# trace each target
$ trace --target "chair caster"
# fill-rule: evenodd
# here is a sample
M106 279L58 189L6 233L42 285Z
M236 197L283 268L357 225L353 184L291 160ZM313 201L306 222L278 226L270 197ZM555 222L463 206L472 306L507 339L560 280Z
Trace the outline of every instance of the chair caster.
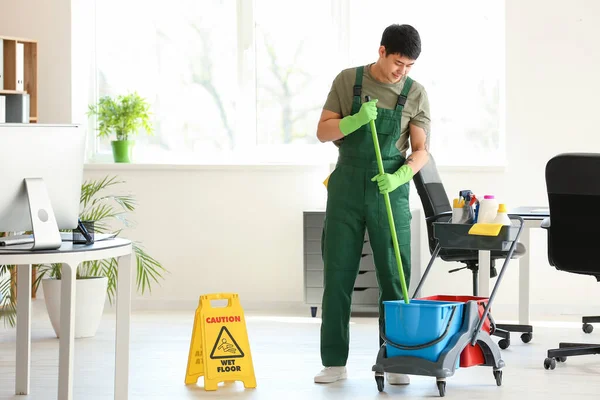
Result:
M510 340L505 339L501 339L498 343L499 347L503 350L508 348L510 345Z
M594 328L593 325L586 323L584 323L582 327L583 332L588 334L592 333Z
M521 335L521 339L523 343L529 343L532 339L532 333L524 333Z
M556 366L556 360L553 358L546 358L544 361L544 367L546 370L551 369L549 370L554 370Z

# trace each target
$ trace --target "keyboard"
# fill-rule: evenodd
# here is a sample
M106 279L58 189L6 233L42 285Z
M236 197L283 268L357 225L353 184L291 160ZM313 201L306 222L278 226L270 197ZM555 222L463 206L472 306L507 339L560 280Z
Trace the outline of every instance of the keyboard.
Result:
M24 244L33 243L34 241L33 235L13 235L15 236L1 237L0 240L0 246L7 246Z

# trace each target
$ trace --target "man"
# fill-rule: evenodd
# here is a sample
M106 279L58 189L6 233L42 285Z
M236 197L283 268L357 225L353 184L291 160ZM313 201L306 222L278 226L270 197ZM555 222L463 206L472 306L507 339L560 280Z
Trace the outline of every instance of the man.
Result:
M410 236L409 181L428 161L427 143L430 121L428 98L424 87L407 76L421 50L420 35L411 25L391 25L384 30L376 62L367 66L343 70L335 79L323 109L317 130L317 137L322 142L334 141L339 147L339 156L337 164L327 183L328 196L322 242L324 269L324 292L322 304L321 356L324 369L314 377L315 383L329 383L346 378L346 365L349 348L349 322L353 289L358 272L366 227L373 253L380 292L379 303L379 324L383 326L383 301L403 299L383 193L389 193L406 282L410 282ZM379 174L369 121L374 120L386 174ZM399 374L387 374L389 384L409 384L408 376ZM409 137L412 153L406 159ZM372 100L366 103L364 96L370 96Z

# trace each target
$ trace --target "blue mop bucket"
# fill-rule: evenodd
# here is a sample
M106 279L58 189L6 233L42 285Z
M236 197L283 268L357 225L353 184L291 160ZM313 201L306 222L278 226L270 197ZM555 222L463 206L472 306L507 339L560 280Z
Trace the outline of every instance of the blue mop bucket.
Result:
M411 300L408 305L402 300L395 301L384 301L386 350L388 358L399 356L413 356L436 362L448 343L462 326L464 303L426 300Z

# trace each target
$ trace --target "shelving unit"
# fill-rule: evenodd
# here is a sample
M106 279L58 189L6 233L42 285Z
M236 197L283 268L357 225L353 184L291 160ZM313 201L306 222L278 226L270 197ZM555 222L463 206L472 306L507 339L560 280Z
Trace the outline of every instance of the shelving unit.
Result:
M13 96L27 94L29 95L29 123L38 123L38 57L37 55L38 45L37 41L29 39L9 36L0 35L0 96ZM13 270L10 278L12 282L13 293L16 293L16 277ZM32 281L34 283L36 276L35 268L32 272ZM35 290L32 290L32 298L36 297Z
M38 75L37 41L29 39L0 35L0 47L2 50L0 57L2 61L2 65L0 69L0 95L7 96L25 94L29 94L29 122L36 123L38 119Z

